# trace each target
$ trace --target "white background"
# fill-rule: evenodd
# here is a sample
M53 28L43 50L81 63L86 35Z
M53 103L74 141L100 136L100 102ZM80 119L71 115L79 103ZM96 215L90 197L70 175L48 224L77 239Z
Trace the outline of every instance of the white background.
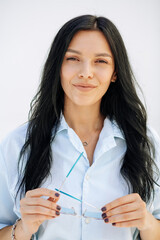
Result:
M67 21L76 16L86 14L91 14L99 16L104 16L110 19L118 28L124 40L132 67L138 82L143 90L147 105L148 119L151 126L160 134L160 75L159 77L160 66L159 62L160 58L160 0L82 0L78 1L74 0L60 0L56 1L52 0L0 0L0 140L8 134L12 130L27 121L31 101L37 90L40 79L43 66L52 41L59 28Z

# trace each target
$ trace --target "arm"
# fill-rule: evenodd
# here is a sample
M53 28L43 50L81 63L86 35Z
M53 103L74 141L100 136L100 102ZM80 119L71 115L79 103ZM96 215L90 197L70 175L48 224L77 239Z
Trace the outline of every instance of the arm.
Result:
M59 216L59 212L60 208L56 203L59 199L59 194L55 196L55 191L47 189L40 188L33 190L27 192L25 197L20 202L20 211L19 215L21 219L17 224L15 230L15 235L17 240L21 239L25 240L29 240L33 234L37 231L42 222L48 219L52 219ZM14 176L16 175L16 169L14 175L10 170L9 166L6 166L5 157L2 150L0 145L0 230L0 240L10 240L11 238L12 227L18 217L14 211L14 200L10 193L10 187L8 179L11 175ZM12 169L14 167L14 163L12 160L12 154L11 153L10 164ZM48 196L49 198L44 200L41 196Z
M8 183L7 173L7 169L5 164L4 157L1 150L1 145L0 148L0 229L10 225L14 224L14 223L18 217L14 212L13 210L14 206L14 203L12 198L10 194Z
M155 186L155 196L154 200L153 205L154 210L152 214L149 214L148 212L148 220L150 224L150 229L146 230L140 231L140 235L142 240L155 239L160 239L160 186L159 188L156 184ZM150 128L148 131L149 136L152 140L153 144L154 143L156 151L155 161L160 171L160 139L158 135L155 131L154 129ZM157 183L160 185L160 178Z
M160 221L155 218L154 217L151 213L148 213L148 221L149 225L148 229L142 230L140 231L140 235L142 240L159 240L160 238Z
M23 198L20 202L21 221L18 221L15 230L15 236L16 240L22 239L25 240L30 240L32 236L32 234L36 233L41 224L46 220L52 219L58 217L60 214L60 206L56 204L59 199L60 195L54 191L44 188L36 188L38 189L31 190L26 193L25 198ZM12 226L7 226L0 230L0 239L3 240L10 240L11 238ZM47 196L50 198L46 199L41 198L43 196Z
M14 206L13 200L10 194L8 185L7 176L7 169L4 161L4 157L2 152L0 148L0 168L1 166L0 173L0 229L0 239L3 240L11 240L12 224L16 221L17 217L13 210ZM21 226L20 221L17 225L16 233L19 239L29 240L31 236L25 237L24 238L24 234L21 228Z
M26 236L28 235L24 234L22 227L21 222L21 221L17 224L17 226L15 231L16 239L30 240L31 239L31 235ZM0 239L3 240L11 240L11 238L12 226L7 226L0 230Z
M150 213L148 211L145 203L138 194L130 194L115 200L112 202L105 205L102 209L103 212L102 217L104 218L104 222L108 224L109 223L110 223L115 227L135 227L139 229L141 238L143 240L159 240L160 238L160 222Z

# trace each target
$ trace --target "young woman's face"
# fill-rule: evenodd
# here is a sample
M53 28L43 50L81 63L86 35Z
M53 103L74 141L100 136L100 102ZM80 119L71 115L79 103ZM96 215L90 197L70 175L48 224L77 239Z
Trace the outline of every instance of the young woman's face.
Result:
M100 104L101 100L103 96L106 92L111 82L116 80L116 74L114 71L114 59L108 43L102 32L98 31L85 30L76 33L71 42L64 57L61 69L61 84L64 91L65 97L65 103L69 103L74 104L81 106L87 106L96 104Z

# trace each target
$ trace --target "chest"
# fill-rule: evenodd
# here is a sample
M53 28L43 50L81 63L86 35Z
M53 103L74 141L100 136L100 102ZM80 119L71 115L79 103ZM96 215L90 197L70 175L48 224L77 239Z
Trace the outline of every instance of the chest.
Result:
M94 153L98 140L99 136L98 135L94 137L91 142L89 142L87 146L84 146L87 156L88 159L91 167L92 164L93 162L93 157Z

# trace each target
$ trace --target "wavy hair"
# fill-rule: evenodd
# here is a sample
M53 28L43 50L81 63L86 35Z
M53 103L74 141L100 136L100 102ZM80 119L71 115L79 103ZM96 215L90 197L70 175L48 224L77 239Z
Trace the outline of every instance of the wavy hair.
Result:
M41 82L37 93L31 102L31 106L29 116L27 132L25 142L21 150L19 160L19 187L17 193L21 190L21 195L29 190L40 187L43 182L49 176L51 166L54 161L54 154L52 160L51 148L51 144L56 134L56 131L60 121L60 115L63 111L64 103L64 93L61 86L60 75L60 71L64 56L71 41L75 34L81 30L97 30L103 33L110 46L115 62L115 70L117 74L117 79L115 83L111 83L107 91L101 101L101 113L104 117L109 116L112 121L114 117L125 136L127 147L120 172L126 181L129 187L129 192L139 193L142 199L147 202L151 199L152 193L154 197L154 183L156 183L153 170L156 166L154 161L155 151L154 147L147 135L147 116L145 108L137 95L135 87L137 83L134 76L130 65L125 47L121 36L115 25L108 19L104 17L98 17L90 15L83 15L72 19L63 25L55 37L53 42L44 67ZM22 160L25 155L26 161Z

